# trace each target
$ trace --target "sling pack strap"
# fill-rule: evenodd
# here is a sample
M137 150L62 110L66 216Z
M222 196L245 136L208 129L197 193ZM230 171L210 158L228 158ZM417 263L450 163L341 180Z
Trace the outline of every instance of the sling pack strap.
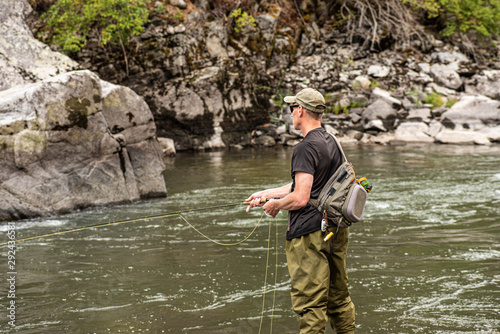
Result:
M344 162L347 162L347 159L345 154L337 138L333 134L329 133L332 137L337 145L337 148L338 146L340 152L341 152L343 159Z

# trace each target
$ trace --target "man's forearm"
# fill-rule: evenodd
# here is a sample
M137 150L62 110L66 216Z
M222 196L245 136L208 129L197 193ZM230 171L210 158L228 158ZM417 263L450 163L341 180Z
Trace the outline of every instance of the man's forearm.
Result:
M277 198L282 198L288 195L289 194L291 189L292 183L291 183L281 187L269 189L260 192L255 195L259 195L259 197L264 197L268 199Z

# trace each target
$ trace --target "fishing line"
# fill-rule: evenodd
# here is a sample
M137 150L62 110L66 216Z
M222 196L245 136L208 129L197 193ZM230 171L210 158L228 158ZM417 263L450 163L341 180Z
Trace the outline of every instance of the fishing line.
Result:
M195 227L187 220L186 221L185 217L180 214L177 215L182 219L199 234L208 240L216 244L224 246L232 246L237 245L247 240L255 231L259 225L264 215L264 213L263 213L252 231L243 239L237 242L233 243L223 243L216 241L204 234Z
M19 239L12 241L20 242L42 238L52 236L75 232L84 230L104 227L109 226L141 221L149 220L179 216L183 213L187 213L199 211L230 207L241 205L245 205L247 204L239 202L241 203L236 203L207 207L195 209L189 209L180 211L176 211L159 215L149 216L145 216L133 219L129 219L125 220L108 222L107 223L91 225L73 229L60 231L46 234L40 235ZM238 243L240 243L249 238L253 233L260 222L260 219L259 222L252 232L242 241ZM3 242L5 243L0 243L0 247L8 244L10 242ZM189 225L194 228L190 223Z
M270 253L271 232L272 222L271 217L269 220L268 247L267 248L265 278L263 292L262 310L259 329L259 334L261 333L264 316L265 306L265 301L267 281L269 263ZM273 298L271 316L270 333L272 333L273 320L275 305L277 284L278 262L278 228L277 221L275 218L275 228L276 232L275 241L275 275L273 294Z
M235 203L201 208L170 212L165 214L150 216L145 216L137 218L92 225L40 235L14 240L16 243L31 240L37 239L85 230L135 222L172 217L177 216L179 217L198 233L209 241L222 246L232 246L240 244L248 239L257 229L265 213L264 211L257 223L251 232L243 239L234 243L225 243L219 242L209 237L200 231L185 218L181 213L187 213L206 210L229 207L249 204L244 202L245 203ZM270 217L269 222L268 244L267 248L266 265L261 318L259 330L259 334L261 333L264 316L268 269L269 265L272 221ZM270 333L272 333L272 328L275 304L277 282L278 260L278 231L277 220L275 219L276 234L275 243L276 262L275 263L275 275L273 299L272 311L271 318ZM0 243L0 246L8 245L10 242Z

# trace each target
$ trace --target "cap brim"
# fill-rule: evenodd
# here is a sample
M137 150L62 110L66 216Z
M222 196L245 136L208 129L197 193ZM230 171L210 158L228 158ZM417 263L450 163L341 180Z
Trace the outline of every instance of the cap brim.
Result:
M284 102L289 103L295 103L296 101L296 100L295 96L287 96L284 98Z

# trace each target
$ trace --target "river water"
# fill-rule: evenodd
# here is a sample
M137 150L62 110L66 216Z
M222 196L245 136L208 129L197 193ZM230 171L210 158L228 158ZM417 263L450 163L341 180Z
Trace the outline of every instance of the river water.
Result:
M298 333L298 320L292 310L289 295L289 280L284 252L287 212L280 213L275 221L263 216L260 208L246 214L244 205L231 206L185 213L184 218L202 233L219 242L234 243L245 238L260 221L256 231L246 241L234 246L222 246L207 240L177 216L138 221L50 236L16 243L15 327L8 325L8 283L4 278L0 284L1 333L260 333ZM364 220L352 227L347 264L352 298L356 306L358 333L500 333L500 147L416 145L400 147L369 146L345 148L359 176L368 176L374 187L367 203ZM16 222L16 239L114 221L241 202L252 192L290 182L291 148L270 149L184 154L180 154L169 162L165 175L169 196L165 199L84 211L65 216ZM0 248L0 270L7 274L7 247ZM7 227L5 223L0 228L3 242L7 241Z

